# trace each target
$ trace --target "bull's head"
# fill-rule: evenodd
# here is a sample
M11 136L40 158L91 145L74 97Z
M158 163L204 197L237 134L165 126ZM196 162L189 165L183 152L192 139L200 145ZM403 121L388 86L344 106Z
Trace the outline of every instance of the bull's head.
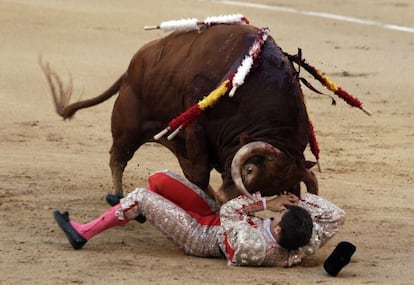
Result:
M265 142L256 141L246 144L238 150L233 159L231 168L231 172L234 184L239 190L243 194L251 197L251 193L258 191L264 196L270 196L278 194L284 191L296 192L296 195L300 194L300 190L299 186L300 182L304 182L308 192L318 194L318 185L316 177L311 170L306 167L304 163L299 165L291 158L277 148Z

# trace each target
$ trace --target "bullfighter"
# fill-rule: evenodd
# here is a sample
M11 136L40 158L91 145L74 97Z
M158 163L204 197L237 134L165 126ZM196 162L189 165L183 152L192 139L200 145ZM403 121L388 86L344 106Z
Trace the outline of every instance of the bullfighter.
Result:
M67 237L74 249L80 249L94 236L109 228L122 225L142 215L188 255L203 257L225 257L229 265L250 266L272 266L289 267L301 263L304 258L313 254L330 239L335 235L345 220L345 212L330 202L318 196L308 193L303 194L301 198L289 193L270 198L261 197L259 192L253 194L253 198L242 195L229 201L220 207L198 187L180 176L165 169L149 176L147 188L137 188L96 219L86 224L81 224L69 219L69 213L54 211L54 218ZM254 213L268 209L273 215L269 218L261 218L253 215Z

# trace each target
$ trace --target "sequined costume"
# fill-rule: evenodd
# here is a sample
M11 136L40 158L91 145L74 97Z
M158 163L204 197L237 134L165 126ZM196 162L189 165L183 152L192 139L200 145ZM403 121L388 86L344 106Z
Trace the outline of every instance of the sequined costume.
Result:
M304 257L314 254L316 250L332 238L344 221L345 217L345 212L323 198L307 193L303 195L303 199L299 201L299 206L303 207L309 211L314 222L313 233L309 244L294 251L289 251L279 246L270 232L270 219L262 219L248 214L265 209L260 193L253 194L256 202L242 195L224 204L221 208L200 189L196 186L183 178L169 171L162 171L150 176L148 188L137 188L121 200L121 207L116 213L118 219L122 220L126 219L130 220L141 214L145 215L150 222L162 232L187 254L204 257L218 257L224 254L229 265L262 266L280 266L287 267L300 263Z

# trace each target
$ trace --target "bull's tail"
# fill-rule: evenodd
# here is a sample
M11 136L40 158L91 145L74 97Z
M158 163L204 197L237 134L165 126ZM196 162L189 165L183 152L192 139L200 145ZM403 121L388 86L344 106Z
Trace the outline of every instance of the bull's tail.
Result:
M119 91L121 85L125 74L121 75L119 79L115 82L106 90L101 94L93 98L69 104L73 89L72 80L70 79L68 84L65 88L59 76L50 68L49 63L43 63L40 57L39 62L50 88L56 111L63 119L70 119L78 110L94 106L99 104L105 101L110 98Z

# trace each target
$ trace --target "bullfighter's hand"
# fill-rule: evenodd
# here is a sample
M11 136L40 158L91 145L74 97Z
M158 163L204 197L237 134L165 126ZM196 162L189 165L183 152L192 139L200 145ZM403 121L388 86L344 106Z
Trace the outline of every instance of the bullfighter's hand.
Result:
M288 206L293 206L298 204L299 198L295 195L290 193L286 193L278 196L269 200L267 200L267 209L276 212L286 210L287 205Z

